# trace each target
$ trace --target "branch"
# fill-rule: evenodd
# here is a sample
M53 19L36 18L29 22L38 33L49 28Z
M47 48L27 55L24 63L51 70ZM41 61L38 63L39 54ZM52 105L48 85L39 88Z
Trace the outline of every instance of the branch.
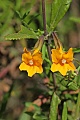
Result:
M46 14L45 10L46 12L45 7L45 0L42 0L42 9L43 21L44 32L44 36L48 35L47 34L46 23ZM47 48L50 61L52 61L51 54L51 50L50 46L51 42L50 38L47 40L48 42ZM53 80L54 86L54 91L56 88L56 81L54 73L53 74L51 71Z

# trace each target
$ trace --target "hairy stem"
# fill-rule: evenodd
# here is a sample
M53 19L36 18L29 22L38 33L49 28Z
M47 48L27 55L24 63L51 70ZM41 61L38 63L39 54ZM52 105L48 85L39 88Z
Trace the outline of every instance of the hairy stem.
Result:
M48 35L47 34L46 23L46 13L45 4L45 0L42 0L42 9L43 21L44 32L44 36ZM48 43L47 48L50 61L52 61L51 54L51 50L50 46L51 42L50 37L47 41ZM56 79L54 73L52 73L52 76L54 85L54 89L56 89Z
M45 0L42 0L42 10L43 20L44 32L45 37L47 35L46 22L46 18L45 5Z

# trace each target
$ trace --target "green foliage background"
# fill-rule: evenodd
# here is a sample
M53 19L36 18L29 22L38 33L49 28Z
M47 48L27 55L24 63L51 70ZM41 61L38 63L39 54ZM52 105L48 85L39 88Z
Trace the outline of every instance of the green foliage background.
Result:
M8 83L9 87L10 87L9 91L5 91L0 87L1 92L0 99L0 119L11 120L17 120L15 119L24 120L78 120L80 117L80 56L80 28L79 30L80 24L80 18L79 14L80 6L79 7L80 1L78 0L71 0L57 0L46 0L46 10L47 26L47 30L49 34L49 36L54 29L58 34L59 38L63 44L63 45L66 51L69 47L73 47L73 50L75 54L74 56L76 59L74 62L76 66L78 74L76 72L72 73L71 72L65 77L61 76L61 74L57 73L55 73L56 77L56 81L57 87L55 92L54 87L52 76L49 69L50 69L51 63L48 57L46 43L43 44L42 50L42 54L44 61L44 70L43 74L39 75L36 75L32 78L28 78L27 74L26 72L22 73L19 71L18 67L21 61L21 55L24 47L29 47L27 48L32 49L38 38L44 33L43 30L43 23L41 5L41 1L39 0L2 0L4 1L0 1L0 59L1 57L0 64L0 82L7 78L11 80L12 84ZM36 100L42 100L41 106L37 105L32 102ZM4 69L8 68L6 67L8 66L10 70L12 70L12 73L9 70L6 74L3 70ZM34 110L29 112L28 108L32 106L33 106ZM10 69L12 64L12 68L15 64L15 69L16 70ZM55 47L54 46L54 43L52 41L51 48ZM45 84L44 80L48 80L49 81ZM7 51L7 53L4 53L3 49ZM45 100L46 98L46 102L42 102ZM17 59L18 61L16 65L16 63ZM9 41L9 40L13 40L14 41ZM13 74L12 74L14 71L14 76ZM52 9L51 7L52 4ZM15 58L15 63L14 61ZM41 99L40 98L42 95Z

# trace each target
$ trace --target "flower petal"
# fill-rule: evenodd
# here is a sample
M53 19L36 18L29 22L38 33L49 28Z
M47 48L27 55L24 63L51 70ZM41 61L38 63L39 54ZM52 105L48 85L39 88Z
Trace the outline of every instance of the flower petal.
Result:
M20 64L22 65L19 66L19 68L21 71L23 70L28 72L28 76L32 77L36 72L36 70L34 66L30 66L26 65L24 62Z
M35 54L40 52L37 48L33 51L32 55L36 55Z
M76 70L76 68L72 62L69 62L68 66L69 64L68 69L68 70L72 70L72 71Z
M62 54L60 53L59 49L52 49L52 55L51 53L52 58L52 62L58 63L61 58L62 58Z
M28 76L32 77L36 72L36 70L35 66L29 66L29 69L27 69L28 75Z
M63 65L53 63L51 67L51 71L54 72L59 71L63 76L66 75L68 69L67 68L67 64L65 64L62 66Z
M36 65L36 73L42 73L43 71L43 70L42 66L37 67Z
M68 70L68 64L61 65L59 64L58 66L59 70L58 71L64 76L65 76Z
M51 66L51 71L54 72L58 71L58 64L53 63Z
M24 62L22 62L19 67L20 70L23 71L21 70L26 70L26 72L28 68L28 64L27 66Z
M23 53L22 56L22 61L26 63L27 65L29 61L29 60L33 58L32 57L29 53Z
M63 65L53 63L51 67L51 71L54 72L59 71L63 76L66 75L68 69L67 68L67 64L65 64L62 66Z
M67 60L67 62L73 61L73 52L71 47L68 51L69 52L65 52L63 55L63 58Z
M34 66L30 66L30 68L28 70L27 68L28 76L32 77L35 73L42 73L43 71L42 66L40 67Z
M64 53L62 49L62 46L59 46L61 47L56 49L60 52L59 53L63 54Z
M39 51L39 53L36 53L36 54L32 56L34 61L35 65L38 66L41 64L42 64L43 60L42 59L42 55Z

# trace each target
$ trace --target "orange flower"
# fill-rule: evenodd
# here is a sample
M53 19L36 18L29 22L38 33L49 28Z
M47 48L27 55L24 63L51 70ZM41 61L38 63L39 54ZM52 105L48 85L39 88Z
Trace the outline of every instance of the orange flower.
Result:
M51 67L51 71L54 72L59 71L64 77L66 75L67 71L71 70L72 71L76 70L76 69L73 63L72 64L73 58L73 52L71 47L68 51L69 52L66 52L62 51L62 47L56 49L52 49L52 56L51 54L52 58L52 61L53 63Z
M19 67L20 70L22 71L23 70L28 72L28 76L32 77L35 73L42 73L43 71L42 64L43 60L42 62L41 52L37 50L34 50L34 52L29 52L25 47L24 52L22 55L22 62Z

